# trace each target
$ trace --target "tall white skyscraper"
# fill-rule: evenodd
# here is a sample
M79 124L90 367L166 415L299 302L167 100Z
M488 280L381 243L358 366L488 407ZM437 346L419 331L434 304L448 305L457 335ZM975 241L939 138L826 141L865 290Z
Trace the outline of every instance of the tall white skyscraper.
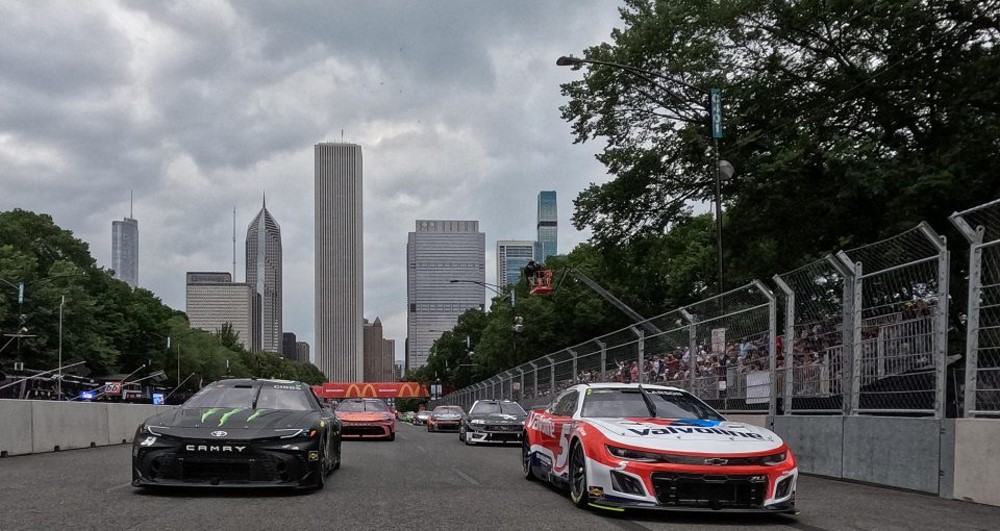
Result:
M535 252L535 242L531 241L509 240L497 240L497 273L496 284L502 288L510 284L518 284L523 269L534 256Z
M114 272L114 277L123 281L133 288L137 287L138 283L139 257L138 221L132 217L131 198L129 216L120 221L112 221L112 263L111 267Z
M265 200L259 213L249 225L246 241L246 273L247 283L254 288L254 328L250 343L252 351L281 352L282 340L282 254L280 227L267 209Z
M363 267L362 150L360 145L341 143L320 143L315 146L315 353L315 365L332 381L358 382L363 380Z
M478 221L416 220L416 231L408 234L407 253L407 349L406 371L426 365L431 344L441 335L441 331L453 328L461 314L471 308L483 309L485 304L485 234L479 231Z

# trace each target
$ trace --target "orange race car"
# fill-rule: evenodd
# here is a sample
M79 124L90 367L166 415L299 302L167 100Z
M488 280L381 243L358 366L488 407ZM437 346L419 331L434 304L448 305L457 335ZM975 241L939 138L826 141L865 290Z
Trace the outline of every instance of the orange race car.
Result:
M336 414L342 425L342 438L384 438L390 440L395 440L395 417L383 401L376 399L348 399L340 403L336 410Z

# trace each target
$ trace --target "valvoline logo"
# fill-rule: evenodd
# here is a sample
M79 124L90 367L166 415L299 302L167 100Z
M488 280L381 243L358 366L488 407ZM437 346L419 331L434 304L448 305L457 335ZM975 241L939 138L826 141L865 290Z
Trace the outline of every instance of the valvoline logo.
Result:
M700 419L670 419L654 418L650 419L644 418L627 418L626 420L639 424L679 427L698 427L709 428L717 426L722 423L716 420Z

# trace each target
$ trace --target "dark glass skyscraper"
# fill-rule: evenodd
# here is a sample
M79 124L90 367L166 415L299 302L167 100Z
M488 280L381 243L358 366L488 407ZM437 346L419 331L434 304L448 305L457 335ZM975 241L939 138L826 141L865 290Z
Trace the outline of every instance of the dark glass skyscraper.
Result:
M542 191L538 194L537 217L537 226L538 256L535 258L544 262L549 256L558 255L557 244L558 235L556 191Z

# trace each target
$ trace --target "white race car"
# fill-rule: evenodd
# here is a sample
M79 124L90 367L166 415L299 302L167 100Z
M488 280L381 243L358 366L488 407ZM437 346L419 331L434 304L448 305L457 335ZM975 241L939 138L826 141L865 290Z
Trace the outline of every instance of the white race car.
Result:
M527 480L543 479L569 488L571 500L579 507L593 507L617 511L629 508L654 509L783 512L793 513L798 470L792 452L780 437L765 428L730 421L687 391L663 385L611 384L578 384L559 394L549 408L531 411L526 421L522 447L522 462Z

